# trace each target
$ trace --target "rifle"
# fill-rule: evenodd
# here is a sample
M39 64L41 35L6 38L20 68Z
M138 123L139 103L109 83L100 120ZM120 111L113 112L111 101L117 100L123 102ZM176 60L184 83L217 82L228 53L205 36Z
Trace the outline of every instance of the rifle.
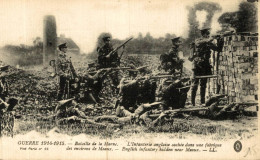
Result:
M117 67L113 68L104 68L97 71L87 72L90 74L95 74L99 71L108 71L113 70L111 71L124 70L128 70L132 68L129 67Z
M141 77L136 79L136 81L141 80L145 80L146 78L149 79L155 79L168 78L173 78L176 76L172 75L154 75L156 76L145 77ZM128 83L134 81L132 80L127 80L124 82Z
M9 66L7 64L6 66L2 66L0 67L0 71L5 71L9 69Z
M75 98L69 98L71 99L67 99L59 101L58 102L57 106L55 108L55 112L59 111L57 110L62 108L66 106L64 105L68 103L71 101L77 99Z
M77 74L73 65L72 64L71 58L70 56L69 60L71 72L71 76L73 76L71 78L73 79L77 77Z
M209 109L208 107L200 108L202 107L199 107L195 108L184 108L178 109L168 110L164 111L165 114L169 116L174 116L179 113L191 112L196 111L208 111ZM151 114L153 115L149 115L149 117L153 117L156 118L160 116L160 114Z
M117 47L106 56L109 57L117 52L117 50L121 48L122 47L131 40L134 38L131 38L129 39L122 44ZM119 58L120 60L122 55L122 53Z
M195 79L199 79L210 78L215 78L219 76L217 75L206 75L202 76L195 76Z

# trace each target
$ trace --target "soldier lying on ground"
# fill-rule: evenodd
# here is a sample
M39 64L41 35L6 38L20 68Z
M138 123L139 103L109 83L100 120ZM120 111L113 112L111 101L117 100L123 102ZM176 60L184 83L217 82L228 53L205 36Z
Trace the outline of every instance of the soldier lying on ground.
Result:
M97 122L104 121L110 121L116 123L122 124L123 123L136 123L143 124L149 127L155 127L166 120L165 117L166 119L167 114L158 110L153 110L159 107L157 106L161 104L161 102L153 102L155 103L147 104L143 104L139 105L137 109L133 112L130 111L126 109L122 106L118 106L116 109L116 116L106 116L106 115L98 117L94 120ZM149 116L154 114L156 113L157 115L159 112L159 116Z
M120 105L125 107L127 110L134 111L137 107L139 105L143 103L151 103L155 101L155 96L156 86L157 88L156 82L148 77L146 78L138 78L134 80L126 81L125 77L121 79L120 84L118 87L120 88L119 93L121 97L120 98Z
M80 110L80 107L76 101L73 98L71 99L59 101L59 104L56 106L55 111L55 115L52 116L54 116L56 120L56 124L65 124L69 122L83 122L94 125L102 127L107 127L107 125L101 123L97 123L87 117L84 112Z

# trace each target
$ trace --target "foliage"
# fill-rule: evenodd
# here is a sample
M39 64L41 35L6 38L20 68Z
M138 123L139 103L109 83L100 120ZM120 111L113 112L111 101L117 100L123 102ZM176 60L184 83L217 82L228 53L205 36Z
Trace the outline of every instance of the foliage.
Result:
M219 17L218 21L222 26L223 31L228 30L229 27L231 27L235 28L237 32L257 32L258 24L257 23L258 17L257 18L258 9L256 4L247 2L242 2L239 6L239 10L236 12L228 12L224 13ZM226 29L226 26L230 26L228 27Z

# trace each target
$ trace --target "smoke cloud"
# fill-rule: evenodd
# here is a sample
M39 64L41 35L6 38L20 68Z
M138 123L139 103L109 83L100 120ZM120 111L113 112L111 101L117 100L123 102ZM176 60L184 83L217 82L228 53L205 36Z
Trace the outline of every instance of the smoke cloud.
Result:
M188 8L189 10L188 20L189 26L189 38L195 38L195 37L200 35L199 29L204 28L210 28L212 23L212 19L214 15L216 12L220 12L222 10L221 6L217 3L211 2L201 2L196 4L192 7ZM200 14L195 14L200 11L204 11L208 14L206 14L206 18L204 22L200 28L199 21L200 17L197 17L197 15L202 15Z
M196 38L200 37L200 29L203 28L211 28L212 20L213 17L215 13L219 12L223 9L221 7L218 3L210 2L200 2L191 7L190 6L187 8L189 12L188 14L188 18L189 30L188 37L184 43L183 48L183 50L186 55L186 57L190 50L189 48L189 44L195 40Z

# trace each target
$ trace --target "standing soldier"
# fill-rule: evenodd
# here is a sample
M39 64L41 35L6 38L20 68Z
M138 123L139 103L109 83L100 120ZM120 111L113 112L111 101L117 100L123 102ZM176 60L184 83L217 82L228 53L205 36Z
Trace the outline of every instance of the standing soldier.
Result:
M104 36L102 40L103 40L104 44L103 46L97 48L98 56L98 60L99 68L104 68L115 67L119 66L119 60L118 53L116 52L112 54L110 54L114 49L111 43L111 37L109 35L105 35L107 36Z
M212 41L214 40L209 38L210 32L210 28L206 28L201 30L201 33L202 37L196 40L195 39L195 44L193 46L195 47L194 50L195 51L190 59L193 63L193 79L194 77L192 89L191 96L192 105L195 106L195 100L199 82L200 82L200 88L201 104L204 105L205 103L205 94L206 90L207 78L200 79L196 79L195 76L201 76L210 75L212 74L211 67L209 60L210 58L211 50L218 51L222 50L223 44L223 40L221 39L217 39L217 47Z
M100 47L97 47L98 56L98 60L99 68L109 68L118 67L120 64L120 60L118 56L118 52L116 51L114 51L114 49L111 43L111 37L110 35L106 35L102 38L104 45ZM116 71L112 73L114 74L110 74L110 78L111 77L114 89L118 86L119 82L118 71ZM125 47L124 45L123 48Z
M172 41L172 47L167 53L163 54L160 57L162 70L163 69L167 72L168 70L170 74L174 74L176 71L182 72L183 64L183 60L180 59L178 54L179 50L179 46L180 46L182 42L180 41L180 37L178 37L171 39Z
M66 43L64 43L58 46L58 47L60 51L58 55L57 64L57 73L59 76L59 83L58 100L60 100L65 98L69 98L69 94L70 80L75 78L76 76L76 74L71 62L71 60L66 57L67 47ZM64 96L67 95L67 97Z

